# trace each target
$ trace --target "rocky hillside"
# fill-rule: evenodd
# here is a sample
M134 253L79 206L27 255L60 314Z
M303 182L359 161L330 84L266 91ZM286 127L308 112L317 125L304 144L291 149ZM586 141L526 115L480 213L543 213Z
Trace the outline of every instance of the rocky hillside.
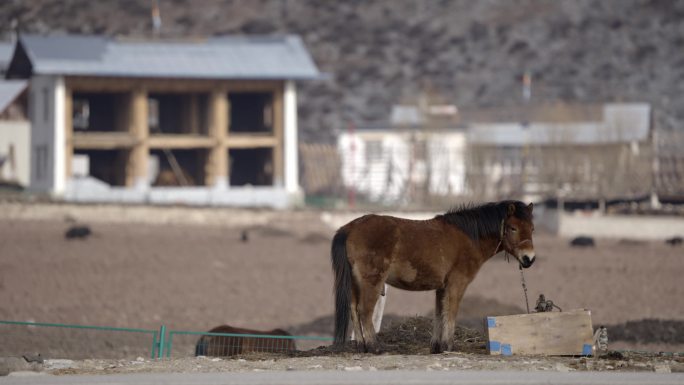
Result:
M168 37L205 36L209 35L290 33L302 35L320 69L330 75L329 80L301 82L300 112L303 139L307 141L326 141L352 121L362 124L386 121L393 104L415 102L417 94L423 92L463 107L513 106L522 103L520 80L525 70L530 71L534 80L533 101L537 103L560 101L586 103L617 101L646 101L656 106L656 121L662 129L681 129L684 119L684 52L684 0L580 0L566 1L544 0L456 0L452 1L384 0L323 1L315 0L159 0L163 22L162 35ZM134 36L151 36L150 0L8 0L0 3L0 32L7 37L14 24L20 31L86 33Z

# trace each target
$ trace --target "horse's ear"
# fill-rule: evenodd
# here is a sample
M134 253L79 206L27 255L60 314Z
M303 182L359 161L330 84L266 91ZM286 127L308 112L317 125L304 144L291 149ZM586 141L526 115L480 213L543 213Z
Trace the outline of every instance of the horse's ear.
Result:
M515 212L515 205L514 203L510 203L508 206L508 216L513 216Z
M528 205L528 209L531 214L533 210L533 203L531 203Z

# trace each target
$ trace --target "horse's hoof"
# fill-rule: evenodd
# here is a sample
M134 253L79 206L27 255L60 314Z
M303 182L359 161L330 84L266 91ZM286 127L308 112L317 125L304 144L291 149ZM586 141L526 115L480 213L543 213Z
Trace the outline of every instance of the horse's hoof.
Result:
M433 354L437 354L442 353L444 349L443 348L442 344L441 344L438 342L432 342L430 351L432 355Z
M379 354L380 351L378 345L374 343L369 344L359 343L358 343L357 347L357 351L360 353L366 353Z

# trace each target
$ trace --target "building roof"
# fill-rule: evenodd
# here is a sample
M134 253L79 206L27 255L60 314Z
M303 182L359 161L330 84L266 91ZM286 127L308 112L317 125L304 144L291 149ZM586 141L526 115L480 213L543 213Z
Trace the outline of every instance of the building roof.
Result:
M319 72L299 37L290 35L277 37L220 37L197 41L146 41L120 40L99 36L76 35L56 36L21 35L8 72L8 77L27 77L26 65L30 66L29 74L80 76L230 79L307 79L320 77Z
M470 143L482 145L501 146L548 145L568 145L599 144L639 142L648 138L651 118L651 108L649 104L641 103L627 103L623 104L607 104L603 106L602 120L578 122L534 122L527 124L517 122L499 123L477 123L468 125L468 139Z
M9 65L14 49L14 44L7 42L0 42L0 74L5 72Z
M9 105L26 89L27 85L27 81L23 80L0 80L0 114L2 114Z

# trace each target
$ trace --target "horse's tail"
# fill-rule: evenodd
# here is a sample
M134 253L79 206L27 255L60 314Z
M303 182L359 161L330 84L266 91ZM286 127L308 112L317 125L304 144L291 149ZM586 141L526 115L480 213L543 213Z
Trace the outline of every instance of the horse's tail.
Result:
M347 338L350 317L351 295L352 281L351 270L351 266L347 257L347 250L346 243L348 235L346 231L338 230L333 239L331 249L332 266L335 277L334 289L335 295L335 317L334 344L338 345L344 344Z
M196 345L195 352L195 356L206 356L207 354L207 350L208 344L206 340L207 336L202 336L198 341Z

